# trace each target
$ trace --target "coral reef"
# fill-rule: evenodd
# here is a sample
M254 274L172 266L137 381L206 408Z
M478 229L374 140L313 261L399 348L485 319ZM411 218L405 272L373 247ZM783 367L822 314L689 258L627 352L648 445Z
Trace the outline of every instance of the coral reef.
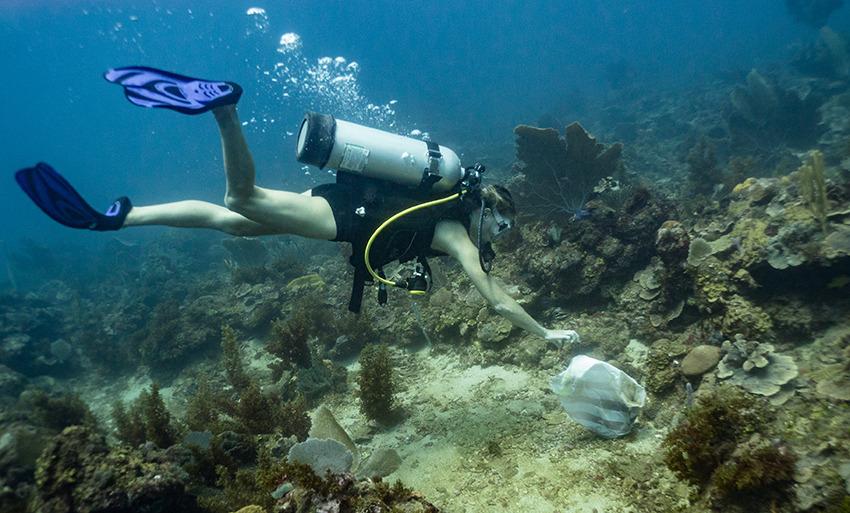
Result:
M80 425L67 428L50 443L38 460L36 474L37 492L32 506L34 511L112 511L118 513L145 511L152 513L177 511L200 512L194 497L187 492L183 473L174 465L147 460L137 451L126 449L109 450L104 437Z
M493 243L500 256L490 277L544 326L581 332L581 343L567 346L526 334L487 306L458 265L434 266L435 288L425 299L403 297L382 308L367 306L359 317L343 314L348 295L347 268L337 245L286 238L238 238L170 231L139 244L111 238L83 261L75 252L28 243L11 253L8 283L17 290L0 295L0 489L0 510L23 511L35 490L35 460L54 432L68 426L84 450L39 474L41 510L155 510L161 506L133 503L163 479L165 487L190 489L208 512L306 511L435 511L434 507L402 485L391 486L376 478L393 475L427 492L440 507L460 511L581 509L582 501L604 510L655 513L725 511L838 511L847 509L850 353L846 322L850 301L850 53L845 35L822 26L818 32L802 33L794 63L758 62L759 70L725 69L684 90L664 87L645 92L622 78L636 78L625 60L605 68L614 97L583 100L581 120L565 130L517 126L515 144L463 141L466 156L486 156L489 172L513 187L522 224ZM651 396L632 435L602 447L562 421L556 400L536 386L579 351L610 362L643 382ZM111 450L90 430L115 397L128 397L153 380L158 382L131 404L116 403L113 418L120 446ZM820 27L840 1L787 1L796 19ZM359 392L347 389L346 368L362 350ZM318 465L298 450L330 457L332 465ZM551 114L542 126L564 127ZM66 449L50 448L44 458L55 458ZM331 408L352 432L349 436L330 412ZM72 446L67 430L57 440ZM657 466L661 452L669 468ZM306 409L318 406L311 422Z

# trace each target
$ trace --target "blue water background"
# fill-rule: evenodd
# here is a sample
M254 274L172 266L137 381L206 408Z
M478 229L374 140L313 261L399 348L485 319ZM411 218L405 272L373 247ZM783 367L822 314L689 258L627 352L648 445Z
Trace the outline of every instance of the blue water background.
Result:
M328 177L316 169L306 171L295 161L293 135L305 110L332 108L340 118L358 117L403 133L419 128L446 146L510 142L514 124L535 122L544 112L568 112L578 99L614 98L604 75L610 63L625 61L642 89L674 92L723 70L754 68L788 60L796 44L814 40L817 31L794 23L779 0L717 1L477 1L461 2L352 1L199 2L3 0L0 4L0 96L4 110L0 120L0 237L7 251L26 237L48 249L69 244L78 245L81 258L114 235L70 230L55 224L35 208L13 182L13 171L41 160L54 165L99 209L125 193L138 205L192 198L221 202L225 190L217 134L211 115L196 117L130 106L118 88L100 77L111 66L143 64L203 77L237 81L247 90L240 107L253 151L260 185L301 190ZM293 32L301 36L301 54L309 67L325 55L359 63L356 83L363 98L347 106L305 92L284 97L272 71L283 55L277 51L281 34ZM158 227L122 231L119 237L130 242L157 235ZM839 30L848 25L847 7L833 15L830 25ZM369 101L395 114L371 117L364 107ZM263 7L266 16L247 15L250 7ZM463 154L466 164L481 157Z

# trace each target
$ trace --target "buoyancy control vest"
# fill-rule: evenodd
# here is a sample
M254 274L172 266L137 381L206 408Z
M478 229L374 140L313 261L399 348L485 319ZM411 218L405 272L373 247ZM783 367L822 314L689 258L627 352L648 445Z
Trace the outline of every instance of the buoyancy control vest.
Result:
M356 313L360 311L365 282L373 283L373 279L366 266L365 254L367 243L379 226L392 216L410 207L446 196L446 192L436 193L420 189L406 188L393 183L337 172L337 183L346 185L348 190L356 195L352 204L358 205L353 221L352 240L352 253L348 261L354 268L354 277L349 305L349 310ZM394 261L405 263L416 259L425 274L430 274L426 258L446 255L431 248L436 225L442 220L451 219L459 221L468 229L470 224L468 210L461 201L453 201L448 203L418 210L396 220L377 236L372 242L369 253L370 265L384 278L382 267ZM384 284L379 284L378 303L384 305L387 301L387 292Z

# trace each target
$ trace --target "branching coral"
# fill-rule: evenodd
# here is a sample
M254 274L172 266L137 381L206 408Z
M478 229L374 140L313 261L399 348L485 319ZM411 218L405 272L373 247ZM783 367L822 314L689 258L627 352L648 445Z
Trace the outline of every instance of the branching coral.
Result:
M266 345L266 350L280 359L282 363L274 368L275 380L279 379L281 372L288 367L310 368L312 364L312 354L309 344L309 339L323 333L327 333L327 329L333 322L332 316L327 308L322 308L315 298L307 298L298 302L295 308L287 319L278 319L273 323L271 333Z
M519 168L525 176L525 181L518 187L518 194L526 199L526 209L549 215L583 216L582 212L596 185L606 177L618 177L621 173L621 161L622 145L616 144L605 147L588 134L580 124L574 123L566 128L565 137L560 137L558 131L550 128L537 128L525 125L517 126L514 131L517 137L517 160L521 162Z
M204 376L197 379L197 387L192 395L190 395L186 408L185 421L189 429L196 431L208 431L216 432L217 430L213 428L218 419L218 413L219 409L217 405L221 400L215 395L213 390L208 381Z
M227 430L255 435L278 432L304 439L310 426L306 411L306 403L302 395L296 395L286 402L277 389L263 391L258 381L247 374L235 332L226 325L222 330L222 361L227 379L233 388L232 392L215 392L204 377L199 378L197 389L188 402L186 414L186 423L192 430L219 433Z

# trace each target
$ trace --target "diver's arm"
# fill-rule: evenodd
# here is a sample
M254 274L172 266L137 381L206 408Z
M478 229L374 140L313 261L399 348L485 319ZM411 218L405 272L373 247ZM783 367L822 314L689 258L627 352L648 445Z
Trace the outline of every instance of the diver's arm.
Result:
M549 330L543 327L526 312L520 305L501 288L493 278L482 270L480 265L478 250L472 242L462 224L456 221L444 221L438 223L432 244L433 249L446 253L459 261L464 270L480 293L495 310L513 324L533 334L549 339L552 334L557 334L560 330Z

